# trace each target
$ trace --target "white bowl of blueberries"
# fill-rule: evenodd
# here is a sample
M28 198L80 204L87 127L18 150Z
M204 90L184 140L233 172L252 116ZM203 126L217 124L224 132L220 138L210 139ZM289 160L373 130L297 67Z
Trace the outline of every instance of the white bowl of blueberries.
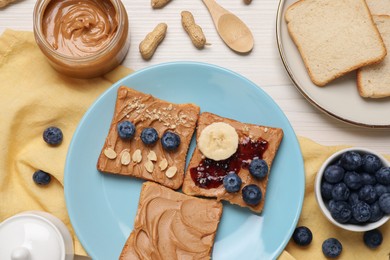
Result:
M375 229L387 222L390 218L390 163L383 157L367 148L348 148L335 153L325 161L317 174L315 184L315 192L317 201L322 211L329 221L338 226L346 230L361 232Z

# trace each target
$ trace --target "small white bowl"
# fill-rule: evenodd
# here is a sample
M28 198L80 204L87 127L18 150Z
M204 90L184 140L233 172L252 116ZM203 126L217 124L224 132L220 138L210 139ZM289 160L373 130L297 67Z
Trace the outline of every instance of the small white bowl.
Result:
M363 232L371 230L379 227L386 223L390 219L390 215L385 215L379 220L375 222L361 225L349 224L343 224L338 222L334 220L324 202L322 198L321 191L321 185L322 177L327 166L332 164L339 160L342 154L348 151L355 151L359 153L370 153L375 155L379 157L382 162L383 166L389 167L389 163L384 157L377 153L369 149L358 147L350 147L352 148L347 148L339 151L331 155L323 164L319 170L316 176L315 185L314 189L317 202L321 210L325 216L330 222L339 227L346 230L358 232Z

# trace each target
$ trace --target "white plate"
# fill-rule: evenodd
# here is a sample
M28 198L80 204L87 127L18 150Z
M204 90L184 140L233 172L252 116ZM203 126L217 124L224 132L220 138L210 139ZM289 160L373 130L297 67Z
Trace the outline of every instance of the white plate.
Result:
M390 98L376 99L363 98L359 95L356 84L356 72L352 72L332 82L324 87L319 87L313 84L309 77L298 50L289 35L284 17L285 12L288 7L297 0L281 0L278 8L276 29L279 52L284 65L290 77L294 84L303 96L312 104L327 114L345 122L361 126L383 128L390 128Z

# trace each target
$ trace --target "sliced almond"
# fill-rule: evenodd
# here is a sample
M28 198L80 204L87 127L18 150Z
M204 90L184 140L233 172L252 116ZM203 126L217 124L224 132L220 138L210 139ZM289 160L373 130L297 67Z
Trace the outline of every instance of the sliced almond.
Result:
M173 166L171 167L169 167L166 172L167 173L165 173L168 178L170 178L174 177L177 172L177 167Z
M130 153L127 151L123 151L121 157L121 164L124 165L128 165L130 163L131 159Z
M168 161L164 158L161 162L160 160L159 167L162 172L163 171L167 168L168 164Z
M148 160L144 165L145 169L150 173L152 173L154 169L154 165L152 161Z
M153 162L157 161L157 156L155 152L154 151L150 151L148 155L147 154L147 158L151 161L155 161Z
M133 163L134 162L138 163L141 162L142 158L141 150L140 149L136 149L132 156Z
M110 159L115 159L117 157L117 153L111 148L109 147L105 149L104 152L105 156Z

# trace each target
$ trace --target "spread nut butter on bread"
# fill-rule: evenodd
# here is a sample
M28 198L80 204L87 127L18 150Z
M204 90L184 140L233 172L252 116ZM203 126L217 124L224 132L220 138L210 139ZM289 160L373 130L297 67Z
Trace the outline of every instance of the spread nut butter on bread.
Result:
M214 197L218 200L225 200L242 207L246 207L259 214L263 209L265 201L268 179L272 163L277 153L278 149L283 137L283 130L278 128L242 123L238 121L206 112L202 112L199 118L196 137L197 145L190 161L185 177L182 189L185 194L199 196Z
M119 260L167 259L171 260L190 259L198 260L205 259L210 259L216 233L222 212L222 204L214 200L202 199L185 195L152 182L145 182L142 187L138 208L134 223L134 228L127 240L123 248Z
M121 85L118 89L114 114L108 134L98 159L97 169L103 172L131 176L156 182L173 189L177 189L183 184L185 161L191 139L195 129L200 110L198 106L191 104L176 104L159 99L149 95Z
M309 75L313 83L319 86L324 86L333 80L349 72L364 66L376 63L382 61L386 55L386 49L382 39L373 21L365 0L301 0L288 7L285 14L288 31L299 51Z
M390 0L366 0L366 2L370 10L372 15L390 15Z
M384 60L380 63L364 67L359 69L357 73L357 84L359 93L362 97L375 98L381 98L390 96L390 57L386 56ZM374 14L373 18L381 34L386 46L390 49L390 16L386 15L375 16Z

